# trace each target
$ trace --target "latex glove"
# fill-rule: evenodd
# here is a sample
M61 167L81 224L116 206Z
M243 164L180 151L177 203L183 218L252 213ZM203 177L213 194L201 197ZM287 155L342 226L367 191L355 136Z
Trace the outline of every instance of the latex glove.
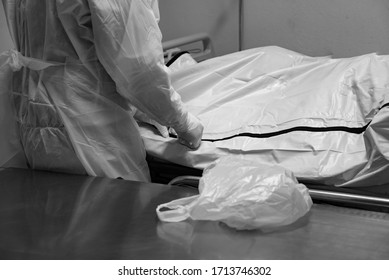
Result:
M177 134L179 143L180 143L192 149L198 149L201 144L201 141L203 133L204 128L199 119L192 115L193 114L188 113L188 116L186 122L185 128L175 128L175 130Z

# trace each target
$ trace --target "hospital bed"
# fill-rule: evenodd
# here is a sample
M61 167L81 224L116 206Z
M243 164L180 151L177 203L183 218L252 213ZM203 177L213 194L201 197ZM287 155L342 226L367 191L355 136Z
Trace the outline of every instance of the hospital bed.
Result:
M173 73L173 84L182 96L184 103L189 104L189 109L197 115L205 112L197 108L196 97L186 90L191 87L189 78L203 79L205 85L213 74L224 75L234 74L228 79L220 79L219 84L213 87L211 92L206 98L224 91L228 92L241 83L251 83L247 77L256 75L258 71L267 71L264 76L271 80L252 84L253 89L249 95L258 87L261 92L278 87L282 89L288 82L289 73L282 70L296 67L300 71L312 72L321 67L325 70L333 69L320 79L336 79L339 72L342 76L339 84L343 87L340 91L344 95L364 90L358 82L366 80L363 75L373 76L372 81L378 92L377 100L381 97L381 104L368 104L377 108L373 113L379 114L387 109L388 96L386 92L388 84L381 77L375 78L374 74L380 72L383 76L383 67L389 65L387 56L379 57L373 54L343 61L335 61L328 57L311 58L277 47L261 48L224 56L215 60L211 59L213 55L211 39L207 34L198 34L164 43L165 57L169 66L175 63L180 67L186 67L186 70ZM207 164L221 156L242 153L235 148L218 146L216 155L212 146L215 139L210 139L210 134L205 133L202 146L198 151L192 151L178 144L173 133L171 138L165 139L159 135L157 130L147 124L141 123L140 127L148 155L147 159L150 167L152 179L155 182L197 187L203 170ZM378 211L389 212L389 174L385 169L388 165L385 158L380 160L380 166L371 175L366 167L359 179L355 181L348 175L352 173L348 168L331 176L321 174L318 179L313 175L300 173L301 169L309 170L306 166L296 167L297 179L306 184L314 201ZM229 145L241 141L240 146L248 146L255 152L243 153L246 157L258 159L262 157L263 162L275 157L271 146L261 137L267 134L270 138L285 137L270 129L258 134L253 131L233 131L232 135L239 135L237 137L217 132L219 138L226 139ZM346 114L345 124L335 124L336 131L332 131L326 123L322 132L318 128L318 133L328 133L333 139L342 137L346 133L351 135L349 142L343 145L353 149L353 143L361 141L361 136L372 123L370 118L365 125L360 116L356 116L356 122L350 124ZM307 130L316 130L304 123L295 123L279 128L279 130L297 134ZM349 158L338 159L339 163L327 162L332 169L341 168L343 163L360 159L357 152L352 150ZM256 66L249 68L245 67L258 57L258 51L267 55L259 61L269 66L267 70ZM252 141L244 142L242 139L254 135L262 135L257 138L265 153L257 146L250 146ZM279 163L285 167L296 166L306 159L289 161L280 159ZM189 54L195 62L204 61L193 66L188 57L177 63L180 57ZM279 140L279 143L294 142L293 137ZM309 147L312 154L320 154L320 149ZM307 167L312 164L312 169L317 168L312 163L315 157L308 159ZM195 86L199 93L203 90L199 81ZM338 106L345 106L345 111L350 108L348 101ZM332 142L323 136L318 142ZM290 157L295 159L300 157L295 151ZM342 68L345 62L349 68L346 72ZM214 64L218 65L216 72L211 69ZM231 95L226 102L235 102ZM214 100L210 101L216 107L220 105ZM374 160L368 163L374 170ZM218 127L207 122L204 126ZM333 146L329 145L322 150L330 150ZM267 75L268 73L280 75L277 77ZM372 112L367 112L367 118L371 117ZM324 75L319 70L316 75ZM197 76L196 70L203 73ZM210 69L209 75L203 74ZM235 72L243 73L240 77ZM354 169L364 169L358 166ZM306 97L298 101L303 102ZM308 141L307 146L313 144ZM204 86L205 91L210 90ZM374 99L371 103L378 102Z

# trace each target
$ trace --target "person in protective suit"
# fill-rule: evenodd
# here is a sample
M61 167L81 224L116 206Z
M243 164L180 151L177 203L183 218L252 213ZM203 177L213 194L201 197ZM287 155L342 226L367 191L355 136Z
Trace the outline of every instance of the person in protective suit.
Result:
M111 0L107 1L91 0L2 0L10 32L17 51L9 51L4 67L12 69L12 78L8 91L15 108L16 119L20 141L28 166L32 168L115 178L120 177L133 180L150 181L145 151L134 116L136 112L140 115L146 116L161 127L171 127L177 132L179 142L192 148L200 146L203 127L199 120L185 109L178 94L171 86L168 69L164 65L160 30L158 26L159 14L157 0Z

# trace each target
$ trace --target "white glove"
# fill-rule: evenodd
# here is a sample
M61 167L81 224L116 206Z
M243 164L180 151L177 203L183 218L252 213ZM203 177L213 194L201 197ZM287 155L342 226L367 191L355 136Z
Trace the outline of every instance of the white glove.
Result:
M193 114L188 113L188 117L185 121L185 125L183 125L177 128L175 128L175 130L178 136L178 142L192 149L196 149L200 147L204 128L199 119L192 115Z

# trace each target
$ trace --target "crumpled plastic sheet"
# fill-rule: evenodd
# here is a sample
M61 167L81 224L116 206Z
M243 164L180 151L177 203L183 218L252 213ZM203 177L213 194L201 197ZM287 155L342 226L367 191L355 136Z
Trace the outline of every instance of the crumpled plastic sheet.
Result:
M227 156L216 161L205 170L199 184L199 195L180 199L158 206L156 211L160 220L167 222L179 222L187 219L220 221L235 229L244 230L279 227L291 224L308 213L312 205L312 201L308 190L304 185L299 183L291 172L281 167L260 164L237 157Z

